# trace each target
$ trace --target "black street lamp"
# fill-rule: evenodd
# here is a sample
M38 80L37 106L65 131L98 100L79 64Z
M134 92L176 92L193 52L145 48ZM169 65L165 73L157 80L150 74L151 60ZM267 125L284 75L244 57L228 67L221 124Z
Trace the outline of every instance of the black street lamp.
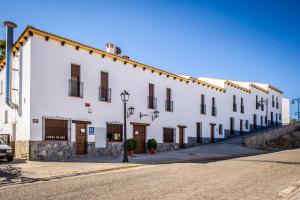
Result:
M123 147L124 151L123 156L123 162L128 162L128 158L127 145L127 125L126 118L127 120L126 111L126 103L128 102L130 94L125 90L120 94L120 95L124 105L124 136Z
M298 111L296 113L297 117L298 115L298 120L296 121L300 122L300 110L299 112L300 108L300 105L299 107L300 102L300 98L295 98L297 99L292 99L291 102L291 104L295 104L297 101L298 107Z
M265 120L266 126L266 133L268 130L268 99L264 99L266 100L262 99L262 100L257 102L258 104L258 109L261 105L262 107L265 102L266 108L266 116Z

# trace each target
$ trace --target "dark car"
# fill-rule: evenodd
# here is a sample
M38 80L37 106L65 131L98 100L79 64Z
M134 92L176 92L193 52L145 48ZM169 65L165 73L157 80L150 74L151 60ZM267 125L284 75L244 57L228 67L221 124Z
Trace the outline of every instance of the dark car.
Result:
M6 158L9 162L13 161L13 152L11 147L9 146L0 138L0 159L2 159Z

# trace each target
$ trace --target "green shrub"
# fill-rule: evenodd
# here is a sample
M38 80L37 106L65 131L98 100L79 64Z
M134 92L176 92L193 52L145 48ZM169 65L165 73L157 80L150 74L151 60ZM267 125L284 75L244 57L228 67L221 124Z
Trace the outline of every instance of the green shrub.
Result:
M127 150L129 151L133 151L137 148L137 144L136 139L135 141L132 137L131 139L127 139Z
M148 148L148 150L152 150L150 149L156 150L157 148L157 141L154 139L149 139L147 144Z

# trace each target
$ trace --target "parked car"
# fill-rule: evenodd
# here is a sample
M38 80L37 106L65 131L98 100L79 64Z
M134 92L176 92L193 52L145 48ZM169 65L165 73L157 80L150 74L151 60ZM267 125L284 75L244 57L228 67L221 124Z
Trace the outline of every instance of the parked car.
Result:
M13 152L11 147L9 146L0 138L0 159L2 159L6 158L9 162L13 161Z

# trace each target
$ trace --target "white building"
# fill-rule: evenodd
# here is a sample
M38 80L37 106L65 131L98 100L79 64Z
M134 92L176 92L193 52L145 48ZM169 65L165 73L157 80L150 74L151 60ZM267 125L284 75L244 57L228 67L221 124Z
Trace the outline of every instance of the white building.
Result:
M106 52L29 26L24 31L13 45L12 41L14 23L6 22L7 32L7 57L0 62L0 80L1 84L0 99L0 134L9 136L14 143L16 156L28 156L34 160L45 160L60 159L73 156L77 154L88 154L92 156L105 156L120 155L122 151L123 129L123 103L119 95L125 90L131 93L126 107L134 107L134 114L127 117L127 137L136 139L138 143L137 153L147 152L146 145L148 139L155 138L159 144L158 150L162 151L218 141L232 136L262 129L266 124L265 119L267 115L269 125L281 125L282 107L282 92L269 84L265 84L183 76L176 75L132 60L125 56L120 56L120 49L111 43L106 44ZM258 106L260 100L265 100L262 106Z

